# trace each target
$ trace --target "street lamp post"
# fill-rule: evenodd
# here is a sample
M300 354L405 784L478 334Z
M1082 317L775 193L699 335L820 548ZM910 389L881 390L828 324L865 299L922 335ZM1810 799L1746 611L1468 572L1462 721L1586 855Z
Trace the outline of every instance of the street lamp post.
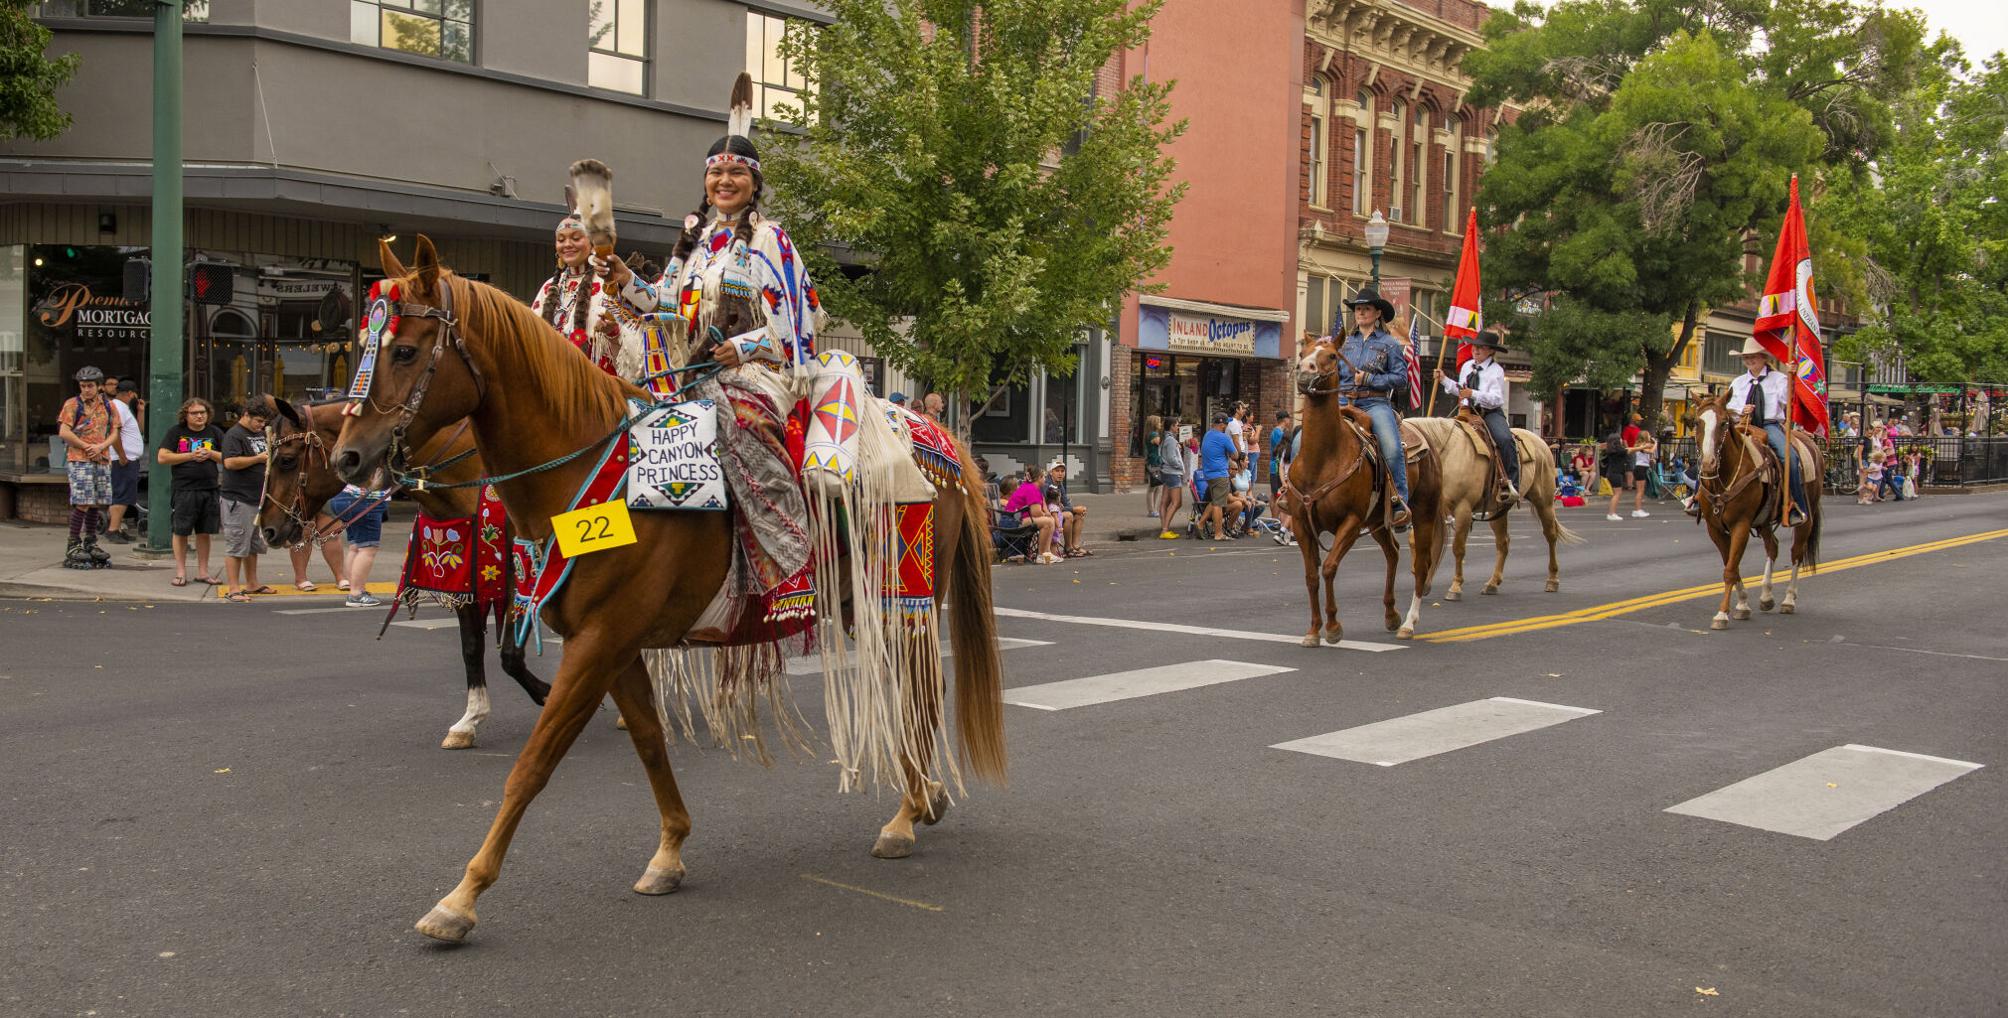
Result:
M1388 223L1380 210L1376 209L1365 227L1365 236L1368 244L1371 260L1371 285L1377 294L1380 284L1380 263L1390 232Z

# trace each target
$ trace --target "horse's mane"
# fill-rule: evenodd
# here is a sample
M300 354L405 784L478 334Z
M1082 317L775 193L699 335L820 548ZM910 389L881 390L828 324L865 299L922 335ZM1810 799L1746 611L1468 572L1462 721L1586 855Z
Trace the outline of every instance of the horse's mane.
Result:
M552 425L562 430L607 428L626 414L626 397L646 398L644 393L633 385L605 373L530 308L504 291L441 269L440 284L452 288L455 308L466 324L464 335L483 337L497 355L498 368L510 373L510 377L486 379L487 385L518 384L534 385L550 395ZM409 293L415 280L408 278L404 285Z

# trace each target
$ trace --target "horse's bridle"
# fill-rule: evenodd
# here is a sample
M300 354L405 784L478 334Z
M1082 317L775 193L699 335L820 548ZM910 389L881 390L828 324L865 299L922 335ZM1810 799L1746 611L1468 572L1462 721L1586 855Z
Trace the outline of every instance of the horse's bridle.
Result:
M468 351L459 327L459 321L453 313L450 280L444 274L437 280L441 304L434 306L405 300L401 298L389 300L389 315L400 317L408 316L434 319L440 322L431 356L425 369L401 401L386 407L373 396L375 376L370 379L364 397L378 414L399 414L399 419L392 429L391 440L385 454L385 465L399 482L413 475L405 470L408 449L404 441L408 428L421 408L449 340L472 376L477 392L477 401L485 398L485 378ZM382 340L387 345L393 335ZM420 475L419 482L422 488L424 478Z

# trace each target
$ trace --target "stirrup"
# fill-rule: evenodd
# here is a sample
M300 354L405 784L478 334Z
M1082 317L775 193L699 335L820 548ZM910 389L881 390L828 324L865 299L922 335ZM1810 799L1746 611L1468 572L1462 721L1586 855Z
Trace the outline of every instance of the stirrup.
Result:
M1397 495L1390 500L1389 508L1390 512L1389 527L1396 532L1403 532L1407 530L1411 522L1412 514L1406 500Z

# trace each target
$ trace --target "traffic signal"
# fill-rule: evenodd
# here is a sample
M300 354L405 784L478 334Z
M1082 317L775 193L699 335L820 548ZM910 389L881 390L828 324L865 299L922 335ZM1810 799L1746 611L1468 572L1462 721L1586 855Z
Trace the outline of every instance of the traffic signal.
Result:
M195 304L222 305L233 303L234 293L235 267L227 264L207 262L196 262L189 267L188 278L189 297Z
M135 303L146 303L150 298L150 260L146 258L130 258L124 263L123 294L125 300Z

